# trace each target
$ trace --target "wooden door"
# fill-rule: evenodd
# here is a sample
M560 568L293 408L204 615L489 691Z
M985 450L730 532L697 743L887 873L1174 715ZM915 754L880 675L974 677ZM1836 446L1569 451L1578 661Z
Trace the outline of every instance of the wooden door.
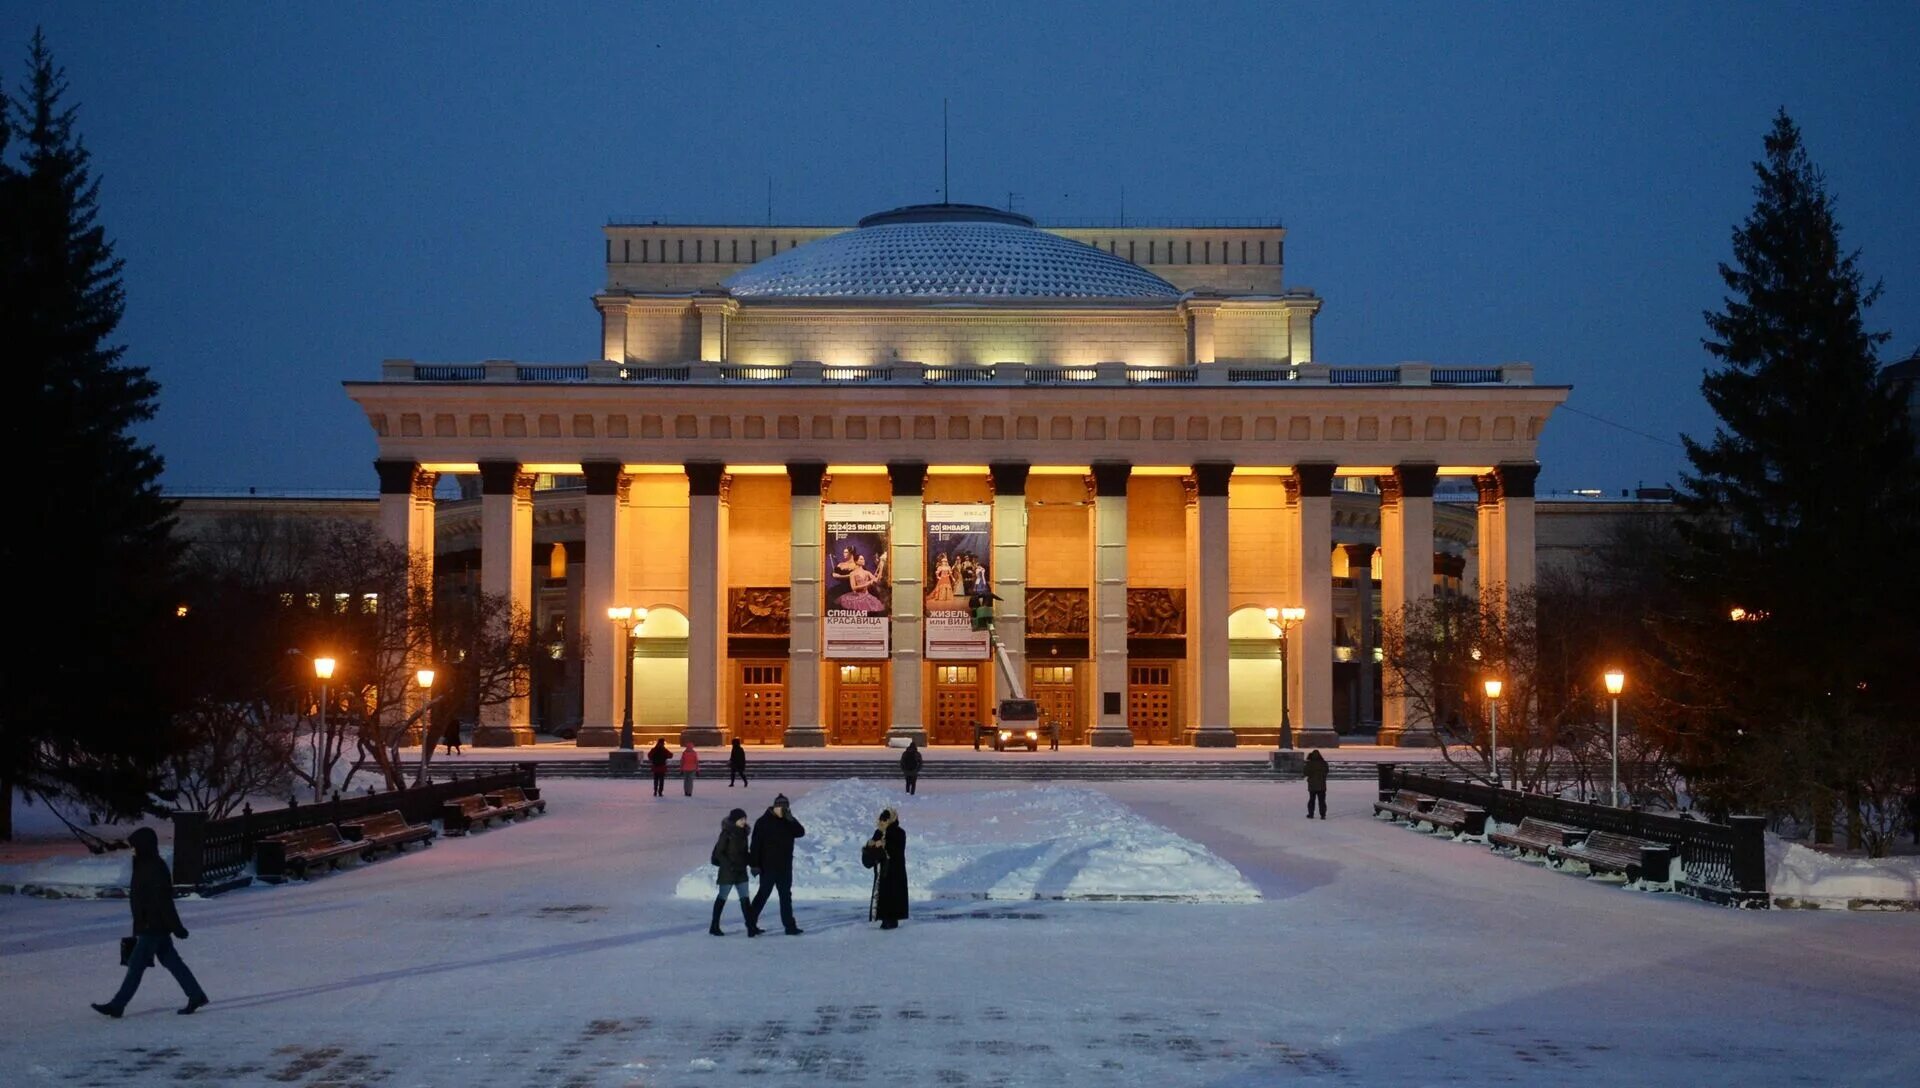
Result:
M1174 742L1174 694L1171 665L1130 665L1129 670L1128 701L1128 722L1136 744L1169 744Z
M740 661L734 718L737 736L746 744L782 744L786 724L786 663L778 661Z
M972 745L975 723L984 721L980 687L980 668L975 665L937 665L935 669L934 714L929 740L933 744Z
M884 743L887 730L886 698L882 667L877 664L842 664L836 670L835 709L833 743L852 745L876 745Z
M1085 742L1085 727L1079 715L1075 665L1030 665L1029 690L1039 709L1041 729L1044 737L1047 723L1055 721L1059 723L1062 744L1079 744Z

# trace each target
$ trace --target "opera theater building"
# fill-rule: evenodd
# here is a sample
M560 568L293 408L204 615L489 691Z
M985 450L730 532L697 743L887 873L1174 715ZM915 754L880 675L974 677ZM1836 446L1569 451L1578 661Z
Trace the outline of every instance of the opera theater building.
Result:
M639 735L791 746L870 745L911 735L933 745L967 744L1015 679L1069 744L1226 746L1276 741L1284 691L1295 740L1321 746L1376 729L1380 744L1431 743L1431 728L1379 693L1378 619L1427 594L1527 584L1534 578L1536 441L1568 387L1535 384L1528 364L1331 366L1315 362L1316 294L1284 285L1281 227L1047 229L995 208L944 204L888 210L848 227L608 226L600 359L573 363L385 361L378 380L347 383L378 439L379 519L391 537L435 558L437 578L464 578L525 608L553 646L554 668L528 697L483 712L477 743L527 744L541 723L575 722L580 745L613 745L629 692ZM990 589L1004 672L967 602ZM634 608L633 637L608 614Z

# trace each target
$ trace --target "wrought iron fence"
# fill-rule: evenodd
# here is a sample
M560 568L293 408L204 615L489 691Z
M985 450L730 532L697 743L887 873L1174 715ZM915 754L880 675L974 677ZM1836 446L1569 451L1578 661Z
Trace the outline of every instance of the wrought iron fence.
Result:
M1675 815L1601 805L1404 770L1391 763L1380 764L1378 785L1384 796L1403 789L1483 808L1495 821L1510 824L1533 818L1658 842L1672 847L1686 875L1684 890L1707 900L1740 906L1764 908L1768 905L1764 844L1765 818L1736 815L1725 825Z
M397 810L411 823L425 822L437 817L444 802L479 792L491 792L510 787L533 788L536 784L536 764L522 762L513 770L460 777L460 768L447 767L448 781L437 781L404 790L354 796L335 796L332 800L262 812L246 809L238 816L212 821L202 812L175 812L173 874L176 886L189 886L209 894L244 882L240 877L261 839L288 831L363 818Z

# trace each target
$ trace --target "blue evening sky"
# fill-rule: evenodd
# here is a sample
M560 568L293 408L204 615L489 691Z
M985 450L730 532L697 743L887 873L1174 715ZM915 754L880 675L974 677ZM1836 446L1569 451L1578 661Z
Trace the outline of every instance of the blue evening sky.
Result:
M777 221L830 223L939 195L941 97L952 99L953 196L1053 218L1115 216L1123 186L1128 217L1278 217L1289 227L1287 278L1324 296L1316 353L1326 363L1534 361L1541 381L1576 387L1545 433L1543 488L1624 487L1675 480L1683 462L1673 436L1712 427L1699 395L1701 311L1720 302L1715 266L1751 201L1750 169L1776 106L1799 120L1869 277L1886 281L1871 323L1894 333L1889 359L1920 344L1920 4L1311 5L901 4L147 5L15 0L0 10L0 78L17 87L31 30L41 24L67 73L101 180L104 221L127 263L124 341L164 385L160 418L146 431L168 461L168 487L372 488L371 431L338 382L377 377L381 358L580 360L597 355L602 226L610 217L762 222L770 176Z

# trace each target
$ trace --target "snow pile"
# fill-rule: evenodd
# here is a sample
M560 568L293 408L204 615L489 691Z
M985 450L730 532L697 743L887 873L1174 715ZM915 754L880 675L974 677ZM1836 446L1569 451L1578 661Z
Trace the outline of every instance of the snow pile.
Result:
M63 855L10 864L0 865L0 886L15 889L35 888L55 891L74 897L93 897L116 894L130 885L132 854L129 849L101 855Z
M1767 889L1772 896L1844 905L1848 900L1920 901L1920 857L1908 856L1874 859L1833 855L1768 834L1766 839Z
M794 814L806 827L806 836L796 844L794 895L805 900L868 900L872 890L872 873L860 864L860 853L882 809L894 807L908 836L909 879L912 899L1102 899L1257 902L1261 895L1234 867L1203 846L1146 819L1097 789L1054 785L997 791L907 796L898 789L850 778L809 792L794 805ZM710 900L715 894L714 867L704 864L678 881L677 897Z

